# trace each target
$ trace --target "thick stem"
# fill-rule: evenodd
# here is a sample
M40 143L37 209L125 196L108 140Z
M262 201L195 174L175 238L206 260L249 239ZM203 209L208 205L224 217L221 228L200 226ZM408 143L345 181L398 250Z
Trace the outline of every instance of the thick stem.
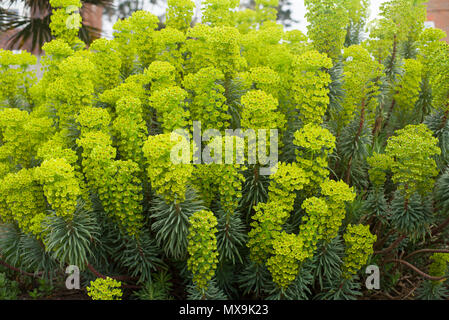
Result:
M363 127L365 120L365 99L363 99L361 105L361 109L359 125L356 135L354 139L355 143L358 141L362 132ZM353 156L351 156L349 160L347 169L346 178L345 180L348 185L350 182L350 174L353 160Z
M439 130L443 129L446 124L449 117L449 104L446 105L446 110L442 119L442 120Z
M397 51L397 37L395 33L393 40L393 44L392 55L390 63L388 69L391 71L393 68L395 63Z
M407 259L417 254L422 253L449 253L449 250L447 249L419 249L421 250L417 250L411 253L405 257L403 258L406 259Z
M385 129L387 127L392 114L396 103L396 100L393 98L392 102L389 109L387 116L383 125L383 129Z
M389 231L386 236L381 239L376 245L376 248L380 248L383 247L383 246L388 239L395 231L393 229Z
M428 274L422 271L415 266L406 261L399 259L392 259L390 260L385 261L385 263L391 262L395 262L400 263L408 267L416 272L425 278L430 280L437 281L449 278L447 276L439 277L435 277Z
M431 235L434 236L439 233L445 228L449 225L449 216L444 222L435 228L431 231Z
M31 273L24 271L9 264L1 260L0 259L0 264L4 266L13 271L15 271L21 273L21 274L33 277L38 277L42 275L43 273L44 272L40 271L36 273Z
M87 266L90 271L97 277L104 279L108 278L102 274L95 269L90 263L87 263ZM120 281L128 280L131 279L127 276L111 276L110 278ZM137 289L142 288L139 286L123 284L122 283L122 287L127 288Z
M406 238L406 235L403 235L398 238L387 248L381 251L375 251L374 254L385 254L390 252L396 248L400 243L401 242Z

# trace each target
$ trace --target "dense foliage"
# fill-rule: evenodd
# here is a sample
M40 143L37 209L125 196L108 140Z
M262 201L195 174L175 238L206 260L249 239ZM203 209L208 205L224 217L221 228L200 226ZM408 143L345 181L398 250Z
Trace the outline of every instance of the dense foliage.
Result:
M254 10L237 11L239 0L205 0L202 23L191 25L195 4L190 0L168 0L167 27L160 29L157 16L141 10L115 24L113 40L97 39L87 49L77 37L78 26L65 24L75 14L63 8L82 5L79 0L49 0L54 9L50 26L56 39L46 44L41 62L45 72L39 80L29 68L37 62L32 55L0 50L0 255L3 264L26 275L52 280L60 278L68 264L80 267L82 284L92 299L140 298L145 299L355 299L361 296L436 299L447 298L449 194L449 46L440 40L446 35L440 29L424 28L426 10L422 0L391 0L382 4L380 18L367 26L368 35L364 34L368 1L305 0L309 24L307 36L297 30L286 31L276 21L277 0L256 0ZM207 139L207 128L223 135L227 129L276 129L279 135L279 158L270 175L260 174L268 164L263 157L251 157L250 136L242 142L246 151L243 163L224 163L218 157L222 147L237 159L237 152L229 140L217 145L217 139ZM365 285L367 264L380 267L381 291L370 290ZM218 161L211 164L200 162L196 150L205 152ZM197 129L204 137L189 144ZM187 133L174 141L172 131ZM277 146L272 139L259 149ZM174 149L180 158L179 162L173 161Z

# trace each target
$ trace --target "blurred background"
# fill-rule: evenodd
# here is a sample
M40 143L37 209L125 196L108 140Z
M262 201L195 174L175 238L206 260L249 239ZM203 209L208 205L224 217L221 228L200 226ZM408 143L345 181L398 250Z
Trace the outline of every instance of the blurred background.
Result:
M38 56L42 55L41 48L44 43L51 40L50 23L51 8L48 0L0 0L0 48L12 50L25 50ZM81 12L83 19L83 26L80 32L81 39L87 44L100 37L112 38L112 27L116 20L128 17L136 10L147 10L160 17L160 28L164 26L166 6L167 8L167 0L82 0L83 5ZM307 22L305 18L305 8L303 0L280 0L278 22L283 24L287 30L297 29L307 33ZM428 0L428 20L425 26L441 28L449 34L449 0ZM371 0L370 21L378 16L380 4L387 0ZM197 4L197 9L194 17L195 21L200 21L201 17L200 4L202 0L195 0ZM241 0L241 8L251 8L254 4L254 0Z

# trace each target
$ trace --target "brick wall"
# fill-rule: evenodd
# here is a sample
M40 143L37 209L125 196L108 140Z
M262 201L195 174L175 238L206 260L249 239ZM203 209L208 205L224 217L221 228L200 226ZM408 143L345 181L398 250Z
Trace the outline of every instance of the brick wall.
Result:
M446 41L449 42L449 0L429 0L427 3L427 21L433 22L435 27L443 30L447 33L448 37L445 38Z

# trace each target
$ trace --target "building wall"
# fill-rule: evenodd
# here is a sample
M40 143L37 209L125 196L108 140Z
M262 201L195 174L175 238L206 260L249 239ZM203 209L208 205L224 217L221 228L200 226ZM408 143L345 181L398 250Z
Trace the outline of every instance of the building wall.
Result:
M83 22L87 25L91 26L97 29L101 32L103 25L103 7L90 4L85 4L81 10L81 14L83 18ZM10 30L0 35L0 48L6 48L14 50L25 50L32 53L37 56L41 54L38 49L31 51L32 44L30 39L24 43L16 45L12 48L7 44L11 36L13 36L17 32L16 28L15 30ZM22 8L17 6L11 8L19 13L34 17L43 17L47 12L27 12ZM100 38L100 34L92 34L93 39Z
M429 0L427 3L427 21L431 23L433 22L434 27L444 30L448 36L444 40L449 43L449 0Z

